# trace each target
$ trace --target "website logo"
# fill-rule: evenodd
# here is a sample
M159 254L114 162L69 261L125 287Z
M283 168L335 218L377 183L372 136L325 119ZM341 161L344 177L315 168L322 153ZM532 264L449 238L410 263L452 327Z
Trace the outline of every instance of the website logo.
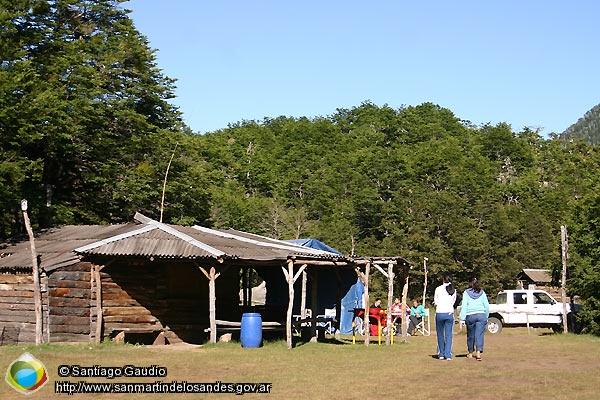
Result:
M18 359L13 362L8 368L6 376L6 381L16 390L24 394L30 394L41 388L48 380L48 378L45 367L42 363L30 354L26 352Z

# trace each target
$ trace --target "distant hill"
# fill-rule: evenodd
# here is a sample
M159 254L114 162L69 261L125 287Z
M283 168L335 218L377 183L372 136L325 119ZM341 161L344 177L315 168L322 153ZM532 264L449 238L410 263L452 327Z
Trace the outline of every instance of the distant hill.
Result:
M575 139L581 139L588 143L595 145L600 144L600 104L594 107L590 110L580 119L561 134L561 137L566 140Z

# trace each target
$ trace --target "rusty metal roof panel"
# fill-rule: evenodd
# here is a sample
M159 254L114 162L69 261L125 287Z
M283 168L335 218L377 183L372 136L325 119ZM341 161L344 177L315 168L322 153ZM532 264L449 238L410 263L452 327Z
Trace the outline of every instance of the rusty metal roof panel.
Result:
M538 283L550 283L552 280L551 273L550 275L550 270L540 269L524 269L523 268L522 273L531 279L531 281Z
M286 259L290 256L296 255L314 258L333 259L338 259L343 258L338 254L306 247L297 244L231 229L227 230L218 230L195 226L191 228L200 232L196 233L189 231L190 236L196 235L203 238L208 241L214 246L230 254L242 259L255 259L259 260L272 259Z
M88 255L123 256L130 256L168 258L202 258L213 257L222 255L222 252L216 252L205 244L181 232L181 227L169 226L161 224L161 226L141 225L137 231L129 232L126 236L110 238L75 249L77 253Z
M40 267L45 270L50 270L77 262L80 258L72 249L109 237L122 234L140 228L139 224L130 224L112 225L76 226L72 225L43 230L37 233L35 239L36 252L40 257ZM0 269L31 269L32 265L29 240L25 237L20 241L4 246L0 251L3 255L0 259Z
M122 256L154 257L163 258L202 258L211 257L211 254L184 241L178 240L159 238L151 238L140 235L103 245L90 250L83 251L82 254L89 255Z
M218 230L195 226L191 227L164 224L142 216L141 224L133 224L98 226L67 226L44 231L36 236L36 251L41 257L41 267L46 270L50 270L77 262L82 257L104 256L109 257L144 257L192 259L231 259L265 261L282 261L295 256L307 259L332 260L341 260L346 259L340 255L258 235L234 230ZM0 258L0 269L31 268L31 261L28 241L24 240L13 245L6 245L0 252L8 256Z

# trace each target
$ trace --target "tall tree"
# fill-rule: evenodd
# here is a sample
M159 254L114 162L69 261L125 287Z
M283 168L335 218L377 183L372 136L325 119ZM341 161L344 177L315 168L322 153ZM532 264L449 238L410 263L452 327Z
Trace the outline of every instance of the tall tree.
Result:
M30 200L34 222L42 226L66 223L94 223L120 221L131 218L132 210L158 211L161 183L169 156L176 141L183 140L184 128L178 110L167 101L173 97L174 81L161 74L146 40L134 27L126 11L120 5L123 0L62 0L18 1L0 0L2 28L0 51L2 83L0 87L0 109L3 117L0 127L4 156L0 163L0 191L8 185L16 185L19 189L12 192ZM1 197L2 215L14 215L14 196ZM20 229L9 217L2 228L5 234L16 234ZM207 215L196 203L186 211Z

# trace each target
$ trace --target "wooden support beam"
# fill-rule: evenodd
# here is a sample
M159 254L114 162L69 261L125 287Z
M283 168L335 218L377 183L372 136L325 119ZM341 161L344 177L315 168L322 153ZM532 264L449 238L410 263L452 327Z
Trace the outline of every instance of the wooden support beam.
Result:
M203 267L199 266L199 268L209 281L209 314L210 336L210 343L217 343L216 314L216 290L215 283L216 279L220 276L220 273L216 273L215 267L211 267L208 273Z
M249 268L247 267L243 267L242 270L242 280L243 306L248 308L249 304L248 297L249 297L248 293L249 289Z
M384 276L384 277L389 278L388 275L388 273L378 264L373 264L377 270L381 272Z
M341 308L342 290L342 286L341 277L339 272L340 271L336 269L335 271L337 282L336 309L336 313L335 320L337 321L335 324L335 330L334 337L338 340L342 339L341 338L340 326L341 322Z
M286 321L286 338L288 350L292 348L292 316L293 312L294 290L294 269L293 271L294 264L293 260L289 259L287 261L287 270L282 265L282 268L285 278L288 283L288 294L289 298L287 314Z
M407 342L407 330L405 322L406 316L406 305L407 301L408 283L409 278L407 269L403 267L403 272L404 284L402 294L402 317L401 321L402 325L402 342Z
M363 318L363 324L365 331L365 340L364 342L365 346L369 346L370 342L369 311L370 304L369 293L369 279L371 263L367 263L365 267L364 279L363 281L364 287L363 302L365 311Z
M306 318L306 306L307 284L307 273L305 269L302 273L302 280L301 299L300 310L302 319Z
M311 305L312 317L315 318L318 314L318 284L319 270L315 268L312 272L311 297ZM316 324L311 324L310 328L310 332L311 342L316 342L317 338L318 332L316 328Z
M102 336L103 320L102 297L102 285L100 275L100 271L101 267L96 265L91 266L93 269L94 279L96 283L96 322L95 343L98 344L100 343Z
M388 292L387 315L387 326L386 345L390 345L390 344L393 339L391 335L393 334L392 325L392 312L391 308L393 301L393 283L394 277L393 264L389 262L388 267L387 275L388 279Z

